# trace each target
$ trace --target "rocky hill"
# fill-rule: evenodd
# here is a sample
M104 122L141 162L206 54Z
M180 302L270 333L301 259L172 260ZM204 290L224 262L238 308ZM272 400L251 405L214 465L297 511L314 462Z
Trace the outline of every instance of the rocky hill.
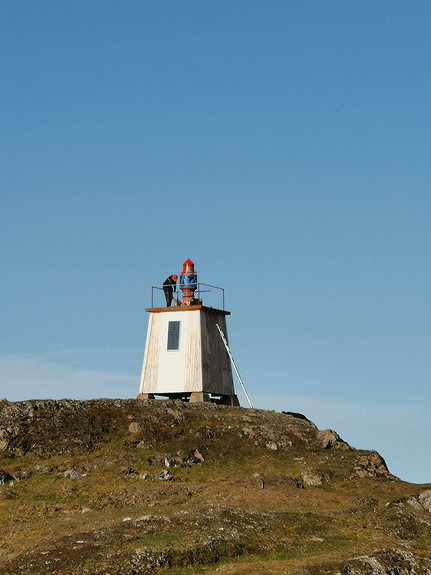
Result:
M226 575L255 574L431 574L431 485L408 484L391 475L378 453L353 449L331 430L320 431L305 416L207 404L104 399L89 401L56 401L0 402L0 570L1 574L121 575L215 573Z

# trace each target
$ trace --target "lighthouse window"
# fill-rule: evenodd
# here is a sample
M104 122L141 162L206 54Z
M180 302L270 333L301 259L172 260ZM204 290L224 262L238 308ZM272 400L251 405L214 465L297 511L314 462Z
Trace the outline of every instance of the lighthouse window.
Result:
M167 350L179 350L179 337L180 325L180 321L169 321L168 324L168 331Z

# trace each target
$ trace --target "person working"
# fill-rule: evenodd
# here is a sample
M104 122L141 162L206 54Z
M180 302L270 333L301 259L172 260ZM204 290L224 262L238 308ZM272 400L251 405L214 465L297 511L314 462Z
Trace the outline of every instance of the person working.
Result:
M165 295L166 301L166 307L170 307L172 302L173 296L173 291L176 291L176 283L178 278L177 275L173 274L167 278L166 279L163 284L163 290Z

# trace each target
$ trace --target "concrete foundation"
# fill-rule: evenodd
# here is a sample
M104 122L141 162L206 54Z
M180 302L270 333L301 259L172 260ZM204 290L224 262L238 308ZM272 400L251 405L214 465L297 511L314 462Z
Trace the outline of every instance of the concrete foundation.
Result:
M159 397L165 399L180 400L192 403L212 402L221 405L236 406L240 406L240 404L236 394L228 395L224 395L220 397L211 397L211 394L203 392L193 392L189 394L178 394L180 393L164 394ZM135 399L142 401L155 400L157 395L148 393L140 393Z
M140 393L136 398L136 399L144 401L150 400L154 400L155 399L155 395L154 394L144 393Z
M208 393L200 392L192 392L190 395L189 399L189 403L212 402L211 401L210 396Z

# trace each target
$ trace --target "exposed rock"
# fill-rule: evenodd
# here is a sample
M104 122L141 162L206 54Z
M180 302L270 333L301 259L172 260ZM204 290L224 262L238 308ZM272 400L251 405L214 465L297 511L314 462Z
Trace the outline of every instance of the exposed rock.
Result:
M165 481L169 481L173 479L173 474L166 470L165 470L157 476L159 478Z
M0 470L0 485L4 485L13 481L14 479L14 477L6 471Z
M339 575L418 575L416 574L429 575L431 572L431 562L429 559L418 557L409 552L399 549L390 549L375 552L372 556L365 555L354 559L344 564L344 567L339 571Z
M4 451L8 449L9 441L8 436L9 434L7 429L2 428L1 430L0 428L0 451Z
M419 499L420 503L425 510L431 513L431 490L426 490L419 495Z
M136 446L137 448L142 449L151 449L152 447L152 445L150 444L148 444L144 441L140 441Z
M193 452L193 456L196 462L201 462L205 461L204 457L203 456L198 449L195 449Z
M312 423L305 415L295 412L286 411L282 411L282 414L289 415L295 418L299 419Z
M357 464L355 468L355 473L358 477L362 478L367 477L373 477L384 476L386 477L390 475L386 464L383 458L375 451L370 451L361 456L358 460Z
M322 430L318 431L316 435L317 439L321 442L322 447L325 449L333 449L331 448L340 449L350 449L350 446L343 440L341 438L336 432L330 429L325 429L327 430Z
M131 422L128 429L129 429L129 432L133 434L139 433L142 429L142 427L140 423L136 422Z
M318 472L308 469L301 473L301 478L304 484L308 486L312 486L313 487L322 485L322 480Z
M408 499L407 502L410 506L417 510L421 510L423 509L422 506L416 498L417 497L412 497Z
M74 480L78 478L79 476L75 469L67 469L69 470L64 471L63 475L65 478L69 478Z
M241 431L241 436L244 437L254 438L255 437L255 433L253 429L250 427L243 427Z

